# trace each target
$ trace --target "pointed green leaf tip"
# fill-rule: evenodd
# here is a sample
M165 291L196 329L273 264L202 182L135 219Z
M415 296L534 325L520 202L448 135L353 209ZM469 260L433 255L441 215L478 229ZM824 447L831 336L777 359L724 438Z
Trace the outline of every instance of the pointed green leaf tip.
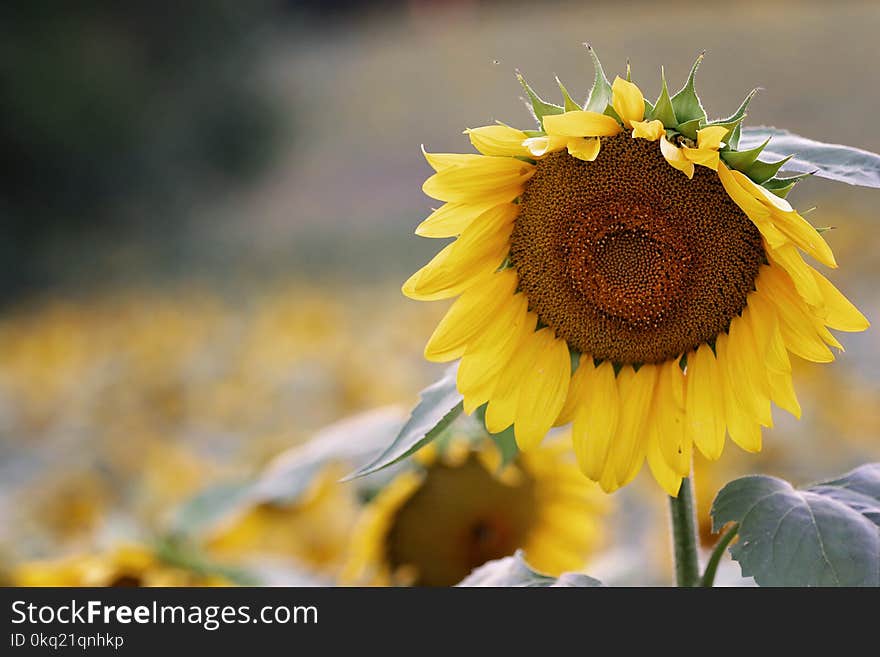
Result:
M522 75L517 71L516 75L518 80L527 94L530 105L531 112L541 128L543 127L542 120L544 116L549 115L560 114L565 111L563 107L545 101L538 96L526 81Z
M654 105L652 114L652 118L661 121L666 129L674 129L678 126L678 121L669 95L664 68L661 66L661 73L662 87L660 95Z
M726 118L714 120L706 123L706 125L726 127L728 129L728 133L722 141L726 142L730 149L736 149L738 146L742 121L743 121L746 115L746 111L752 99L759 90L755 87L746 97L737 110L733 114Z
M695 89L695 75L698 68L704 57L705 53L704 51L697 58L691 70L685 86L670 99L676 116L679 122L686 123L699 119L705 121L706 115Z
M587 99L584 110L600 113L604 113L606 109L610 106L612 99L612 91L611 86L605 74L600 61L594 49L588 44L584 44L586 47L592 60L594 68L594 81Z
M558 85L563 96L564 100L564 108L566 112L571 111L580 110L582 109L571 97L568 91L557 75L555 78Z

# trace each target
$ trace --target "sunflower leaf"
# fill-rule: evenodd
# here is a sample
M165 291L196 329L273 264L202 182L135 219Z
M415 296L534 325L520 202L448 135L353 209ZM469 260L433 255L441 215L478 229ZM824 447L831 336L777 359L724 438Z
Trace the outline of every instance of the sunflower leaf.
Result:
M535 119L537 120L539 127L543 126L542 120L544 116L564 113L564 107L543 101L526 81L518 71L516 76L528 96L527 106L530 105L530 109Z
M462 398L456 387L457 366L451 366L441 379L421 392L421 400L413 410L409 418L390 445L374 459L346 477L343 481L365 476L390 466L406 458L435 439L459 416L463 409Z
M678 121L669 95L667 83L665 77L665 72L663 67L661 67L661 74L662 86L660 95L655 103L651 117L653 119L660 120L666 129L675 129L678 125Z
M594 68L594 81L584 106L584 110L600 113L605 113L606 108L610 106L612 99L612 90L611 85L606 76L600 61L594 49L589 44L585 44L592 60Z
M718 494L712 506L713 529L717 531L728 522L739 522L739 539L730 549L731 557L740 563L743 576L752 576L760 586L880 586L880 462L862 466L835 480L820 483L804 489L796 489L786 481L768 476L747 476L727 484Z
M864 187L880 188L880 155L862 149L836 144L825 143L799 136L786 130L762 126L742 128L742 143L746 148L760 143L768 138L772 138L763 154L779 159L793 153L794 157L784 164L782 171L813 173L819 177Z
M564 109L566 112L580 110L582 109L571 97L567 89L557 75L555 79L563 96L564 102Z
M514 555L489 562L476 569L456 586L463 587L599 587L603 586L601 582L584 574L572 572L564 573L558 578L542 574L532 569L525 561L523 550L518 550Z
M691 70L686 83L682 89L672 96L671 101L675 114L679 122L686 123L699 119L705 121L706 117L706 113L695 90L695 75L698 68L704 57L704 53L701 53L697 58Z

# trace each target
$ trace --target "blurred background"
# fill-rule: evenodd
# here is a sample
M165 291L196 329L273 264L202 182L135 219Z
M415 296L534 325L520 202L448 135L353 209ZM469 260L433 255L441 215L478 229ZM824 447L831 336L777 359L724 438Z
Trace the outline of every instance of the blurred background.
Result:
M100 551L121 540L144 542L163 535L177 506L210 486L255 475L274 457L342 417L389 403L408 407L442 369L421 360L422 347L446 304L420 304L403 299L399 285L438 248L412 231L433 205L419 190L429 172L418 145L441 152L467 149L462 129L501 121L530 128L514 72L520 69L545 97L555 96L555 73L578 99L587 93L593 72L582 42L592 43L611 77L631 61L634 77L649 97L657 94L661 63L672 86L680 85L697 53L707 50L697 83L710 116L727 115L755 85L765 88L752 103L748 123L774 125L814 138L880 151L875 115L880 96L876 35L880 32L880 6L874 2L738 2L721 10L696 2L309 1L81 2L70 6L21 0L0 7L0 460L0 574L24 561ZM799 423L777 411L777 427L764 433L765 452L756 457L729 451L718 466L697 465L703 515L716 489L734 476L759 470L805 483L880 457L880 338L875 330L845 337L846 351L832 367L799 363L796 384L805 415ZM789 198L815 225L836 227L827 236L842 266L830 276L871 319L880 318L878 192L810 179ZM624 572L634 550L667 551L661 493L644 475L605 522L612 551L595 562L599 571Z

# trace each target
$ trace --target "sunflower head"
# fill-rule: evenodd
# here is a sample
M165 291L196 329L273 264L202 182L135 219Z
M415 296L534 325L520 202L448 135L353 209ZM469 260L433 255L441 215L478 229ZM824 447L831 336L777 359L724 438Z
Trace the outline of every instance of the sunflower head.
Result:
M690 470L693 445L710 460L719 458L727 436L747 451L761 450L761 427L772 427L771 402L799 417L800 408L792 387L790 353L813 362L830 362L839 343L829 330L861 331L869 322L804 256L833 269L837 262L823 236L784 199L801 176L777 176L788 158L769 163L758 159L767 143L740 151L741 126L754 90L730 116L710 121L695 88L699 56L681 90L670 96L664 72L659 96L650 103L628 73L609 82L592 48L596 76L586 103L578 105L560 82L564 105L546 102L520 77L538 128L524 131L500 124L465 131L478 154L424 154L435 172L424 184L425 194L444 202L415 232L425 237L456 238L402 286L406 295L422 301L458 297L429 340L424 354L430 361L460 360L456 381L468 414L485 405L486 429L495 434L513 425L518 445L524 450L539 444L551 426L572 422L574 448L582 471L609 492L631 481L646 460L659 483L673 496Z
M349 558L342 577L348 584L450 586L460 582L475 568L491 560L507 556L523 547L531 564L552 575L581 568L601 538L601 519L608 505L597 489L579 474L564 442L556 441L504 465L499 451L490 440L476 447L466 439L453 439L440 450L432 446L418 453L418 469L402 472L373 498L365 508L353 534Z

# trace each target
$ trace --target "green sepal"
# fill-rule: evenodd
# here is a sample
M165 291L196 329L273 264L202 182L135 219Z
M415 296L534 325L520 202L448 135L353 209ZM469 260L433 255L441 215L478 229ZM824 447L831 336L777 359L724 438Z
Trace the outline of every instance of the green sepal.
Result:
M522 132L531 138L544 136L547 134L541 130L522 130Z
M761 144L751 149L743 151L725 150L720 153L723 160L731 167L740 171L745 172L752 164L756 162L758 157L770 140L769 137Z
M547 102L540 98L518 71L516 74L518 80L527 94L528 98L527 107L529 107L539 126L543 125L542 120L544 116L549 115L561 114L565 111L563 107Z
M571 97L568 91L557 75L555 78L558 85L563 96L564 102L564 109L566 112L571 111L582 110L581 106L576 103Z
M653 115L654 110L654 106L651 102L646 99L644 99L645 110L644 115L647 118Z
M622 124L623 122L622 120L614 108L609 104L604 111L603 114L614 118L617 122Z
M698 68L704 57L705 53L701 53L697 58L691 70L686 83L683 88L670 98L676 116L680 122L685 123L690 122L696 119L706 120L706 113L695 90L695 75Z
M762 184L775 176L783 165L795 156L790 155L778 161L770 163L758 160L752 163L747 169L743 171L748 177L758 184Z
M650 118L661 121L666 129L675 129L678 125L678 121L669 95L666 81L664 68L661 66L661 73L662 87L660 95L654 105Z
M746 111L750 102L759 89L755 87L746 97L737 110L733 114L726 118L714 120L706 123L705 126L720 126L728 129L728 133L722 141L728 144L728 148L736 149L739 142L740 126L746 115Z
M704 119L696 118L678 125L677 131L684 136L692 140L697 140L697 131L703 127Z
M810 172L782 178L774 177L763 182L762 186L769 191L782 198L786 198L788 194L794 186L804 178L814 175Z
M607 107L610 107L612 99L612 91L611 86L605 74L599 59L595 51L589 44L585 44L592 60L594 68L594 81L584 106L584 110L600 113L605 113Z

